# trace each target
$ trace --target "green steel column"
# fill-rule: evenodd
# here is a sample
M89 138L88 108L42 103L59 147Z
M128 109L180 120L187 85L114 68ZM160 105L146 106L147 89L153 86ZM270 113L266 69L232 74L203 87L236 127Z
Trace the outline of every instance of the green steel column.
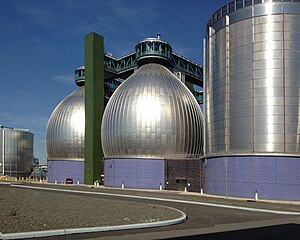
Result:
M103 165L102 161L103 157L103 153L101 143L101 122L104 109L104 38L93 32L85 36L84 56L85 66L85 141L84 184L93 184L95 180L100 180L101 173L103 175Z
M193 94L194 91L194 87L192 83L186 81L185 84Z

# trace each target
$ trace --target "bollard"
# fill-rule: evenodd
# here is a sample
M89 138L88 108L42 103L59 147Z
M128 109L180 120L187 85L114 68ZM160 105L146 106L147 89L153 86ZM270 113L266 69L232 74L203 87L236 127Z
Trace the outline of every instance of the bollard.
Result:
M80 183L79 178L77 181L77 185L81 184Z
M57 184L57 179L55 179L55 184Z
M258 201L258 192L256 190L255 196L255 200Z
M42 179L40 177L40 183L42 183Z
M96 186L99 187L99 181L96 181Z
M187 187L185 185L184 192L187 193Z
M160 182L159 190L162 191L162 184Z
M200 192L200 196L201 195L205 194L203 192L203 188L201 188Z
M122 180L121 188L124 189L124 182Z

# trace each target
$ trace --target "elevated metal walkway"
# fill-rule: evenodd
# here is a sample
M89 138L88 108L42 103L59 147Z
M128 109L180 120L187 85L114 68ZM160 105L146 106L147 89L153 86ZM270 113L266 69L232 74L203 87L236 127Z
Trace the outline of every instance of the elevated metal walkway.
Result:
M203 87L203 70L202 66L172 51L172 48L169 43L160 39L159 33L157 38L147 38L137 43L135 47L135 51L119 58L115 58L110 54L105 54L104 58L105 78L105 96L107 101L115 89L120 85L123 80L127 78L140 66L147 63L152 62L158 63L166 66L182 81L187 85L194 95L200 105L203 101L202 91L198 90ZM75 70L75 81L78 86L84 85L85 73L84 74L85 69L83 65Z

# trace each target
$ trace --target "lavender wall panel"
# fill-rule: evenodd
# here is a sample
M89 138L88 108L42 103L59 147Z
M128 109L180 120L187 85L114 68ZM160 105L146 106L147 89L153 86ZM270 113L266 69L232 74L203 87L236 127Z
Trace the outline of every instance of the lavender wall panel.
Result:
M106 186L121 187L123 181L125 188L132 188L155 189L159 189L160 184L164 185L164 160L156 159L106 159L104 162L104 185Z
M300 158L286 157L274 157L254 156L252 157L224 157L207 159L204 169L205 174L204 181L204 190L206 193L219 195L252 198L254 198L257 191L259 198L267 199L290 200L300 200Z
M209 193L219 195L226 195L226 183L225 185L226 177L226 167L225 169L226 159L224 158L216 158L215 160L209 159L208 158L206 162L204 165L204 189L206 193Z
M237 157L235 158L228 158L228 161L233 162L234 174L234 181L233 179L234 187L234 192L228 192L228 195L233 195L239 197L247 196L251 196L254 197L256 189L254 184L255 180L255 164L253 161L249 161L248 157L243 158L241 157Z
M60 160L48 160L48 182L55 182L55 179L56 180L61 183L66 181L66 178L71 178L73 179L73 183L77 183L78 178L80 183L84 183L84 161L78 161L64 160L66 161Z
M267 183L262 182L258 182L255 186L256 186L257 194L258 192L258 197L264 199L278 199L278 190L277 192L278 185L274 183L271 182Z

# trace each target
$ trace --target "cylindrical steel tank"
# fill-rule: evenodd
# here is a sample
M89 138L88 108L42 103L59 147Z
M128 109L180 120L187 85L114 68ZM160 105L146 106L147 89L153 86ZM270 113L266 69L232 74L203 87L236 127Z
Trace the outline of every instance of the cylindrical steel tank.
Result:
M29 177L33 167L33 134L28 130L17 129L4 127L5 126L0 126L0 175L12 176L17 177Z
M102 146L105 157L104 168L105 185L114 186L121 186L121 181L126 181L126 186L142 188L150 188L157 187L164 184L164 159L199 159L203 152L202 137L202 126L203 122L200 108L195 98L186 86L176 78L174 74L164 66L154 63L150 63L140 67L137 71L119 86L110 99L104 113L102 121Z
M75 181L83 182L84 178L84 144L85 122L84 85L73 92L58 104L58 105L54 110L49 119L46 131L46 144L48 167L48 181L51 182L57 181L62 182L66 181L66 178L71 178Z
M206 124L205 173L205 189L207 193L236 196L251 197L258 195L263 198L280 199L300 199L300 161L299 157L300 153L300 90L300 73L299 69L300 59L300 46L299 42L300 34L300 3L293 1L287 1L235 0L224 6L214 13L207 25L205 44L205 120Z

